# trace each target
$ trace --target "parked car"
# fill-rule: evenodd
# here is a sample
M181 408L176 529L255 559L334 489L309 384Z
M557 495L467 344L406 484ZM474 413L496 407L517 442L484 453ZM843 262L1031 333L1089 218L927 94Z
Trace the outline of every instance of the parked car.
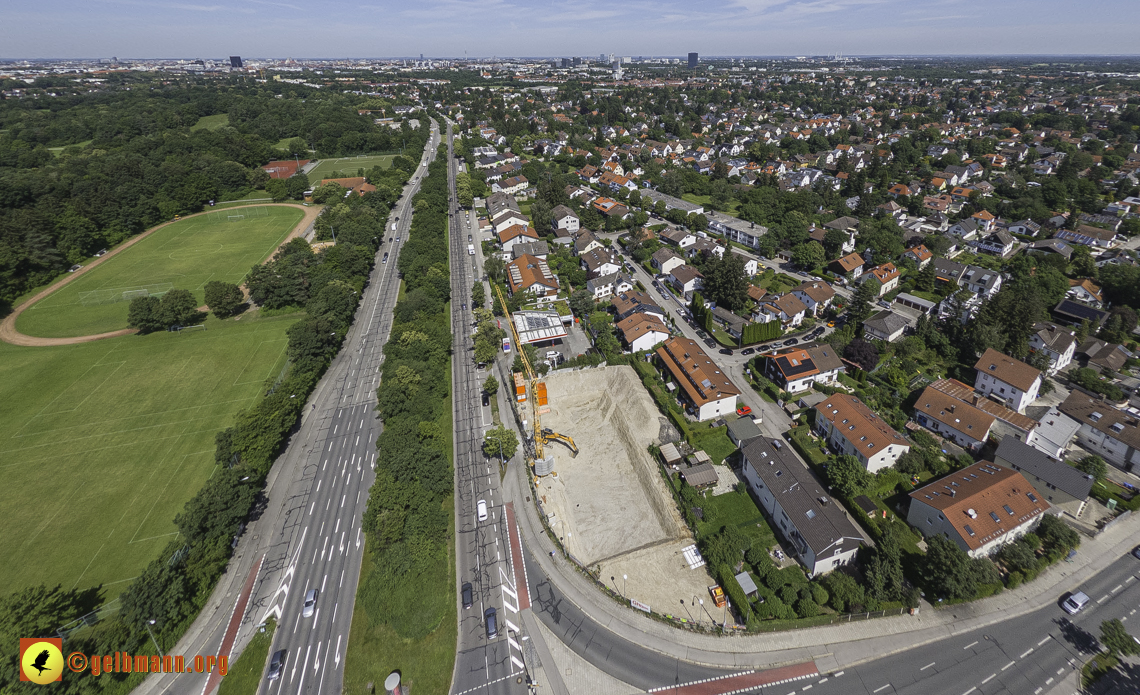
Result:
M717 344L714 340L710 339L706 339L703 341L708 347L712 348L716 348Z
M489 396L485 391L482 395L482 405L485 407L489 406Z
M744 355L750 355L754 354L756 350L755 349L750 347L743 350L742 350L741 354Z
M748 415L752 412L750 407L742 404L743 405L739 405L736 411L737 415L740 416Z
M1132 555L1138 559L1140 559L1140 546L1138 546L1132 550Z
M1078 591L1071 594L1063 601L1061 605L1064 610L1071 615L1075 614L1084 608L1090 601L1090 597L1083 592Z
M496 609L494 607L486 608L485 617L486 634L488 639L494 639L498 634Z
M311 617L315 611L315 607L318 595L318 590L314 588L309 590L306 594L303 606L303 617Z
M835 322L833 321L831 321L827 323L827 327L831 328L835 327Z
M473 604L473 590L470 582L464 582L461 588L461 592L463 608L466 609L470 608Z
M720 355L721 354L728 355L732 355L733 351L727 348L723 348L719 350Z
M793 346L799 343L799 339L793 338L785 342L786 347L787 346Z
M287 656L287 650L281 649L274 654L271 660L267 673L267 680L273 681L278 679L282 673Z

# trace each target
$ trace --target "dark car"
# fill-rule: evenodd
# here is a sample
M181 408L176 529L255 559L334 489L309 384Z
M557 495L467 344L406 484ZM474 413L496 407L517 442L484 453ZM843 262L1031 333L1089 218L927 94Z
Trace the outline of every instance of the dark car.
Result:
M272 657L267 674L267 679L271 681L278 679L283 671L287 655L287 650L283 649L276 652Z
M787 346L793 346L799 343L799 339L793 338L785 342L786 347Z
M723 348L719 350L720 355L721 354L728 355L732 355L733 351L727 348Z
M742 350L741 354L744 355L751 355L755 353L755 348L747 348L743 350Z
M706 346L713 348L717 346L717 344L714 340L710 339L706 339L703 341Z
M461 592L463 607L465 609L471 608L473 604L473 590L470 582L464 582L461 588Z
M489 396L485 391L482 395L482 405L486 407L487 406L489 406Z
M486 608L485 617L486 634L488 639L493 639L498 636L497 617L496 609L494 607Z

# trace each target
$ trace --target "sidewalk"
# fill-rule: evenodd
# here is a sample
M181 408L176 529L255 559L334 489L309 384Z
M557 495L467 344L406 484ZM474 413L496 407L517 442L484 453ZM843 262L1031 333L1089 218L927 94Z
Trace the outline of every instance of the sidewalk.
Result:
M531 495L523 466L513 463L502 487L507 500L513 500L521 536L539 565L557 589L595 622L628 641L679 659L705 665L732 668L764 668L812 660L825 673L906 650L1028 613L1051 603L1131 550L1140 532L1140 515L1132 516L1098 538L1084 541L1077 557L1082 564L1059 563L1045 570L1035 581L987 599L936 610L927 610L916 616L908 615L772 633L722 637L678 629L647 617L604 596L567 560L549 555L556 548L544 532L534 504L526 499Z

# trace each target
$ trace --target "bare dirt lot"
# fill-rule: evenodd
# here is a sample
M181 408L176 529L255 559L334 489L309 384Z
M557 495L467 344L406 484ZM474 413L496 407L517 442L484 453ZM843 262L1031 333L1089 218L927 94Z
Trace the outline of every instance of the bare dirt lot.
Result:
M546 378L551 412L542 415L542 425L574 438L580 452L575 458L560 444L552 444L556 475L543 477L538 484L538 495L556 533L573 556L586 566L599 569L607 583L611 574L617 578L618 590L663 612L671 612L681 593L689 598L712 583L703 568L691 571L681 555L681 548L694 543L658 470L659 466L646 450L650 444L660 444L672 431L631 367L621 366L555 373ZM629 575L624 588L621 574Z

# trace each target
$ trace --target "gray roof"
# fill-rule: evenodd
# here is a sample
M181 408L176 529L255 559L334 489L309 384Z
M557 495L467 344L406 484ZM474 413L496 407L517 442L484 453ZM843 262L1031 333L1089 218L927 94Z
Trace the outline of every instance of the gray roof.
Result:
M838 503L829 497L813 474L795 455L787 442L759 437L748 441L742 449L743 454L793 524L800 539L810 547L818 559L824 557L824 550L841 546L845 551L859 546L863 541L862 535Z
M752 418L746 417L745 416L728 423L727 428L730 435L730 438L738 442L745 443L749 440L756 437L762 436L762 433Z
M1028 247L1027 251L1049 251L1057 253L1068 259L1072 257L1073 247L1062 240L1053 238L1033 242Z
M747 571L735 575L736 580L745 594L747 596L757 592L758 588Z
M1092 477L1011 436L1006 436L1001 441L995 455L995 462L1001 464L1008 463L1013 469L1035 477L1053 486L1079 500L1085 499L1089 494L1094 481Z
M883 310L878 312L864 322L864 327L870 327L882 333L889 335L896 333L897 331L905 329L908 323L903 317L889 310Z
M512 246L512 257L516 259L523 255L544 256L549 254L549 248L546 241L541 240L531 242L517 243Z
M689 485L694 487L717 484L719 477L712 463L704 463L681 470L681 474L684 479Z
M956 282L958 282L967 269L967 266L949 259L941 258L934 258L933 265L936 275L952 279Z

